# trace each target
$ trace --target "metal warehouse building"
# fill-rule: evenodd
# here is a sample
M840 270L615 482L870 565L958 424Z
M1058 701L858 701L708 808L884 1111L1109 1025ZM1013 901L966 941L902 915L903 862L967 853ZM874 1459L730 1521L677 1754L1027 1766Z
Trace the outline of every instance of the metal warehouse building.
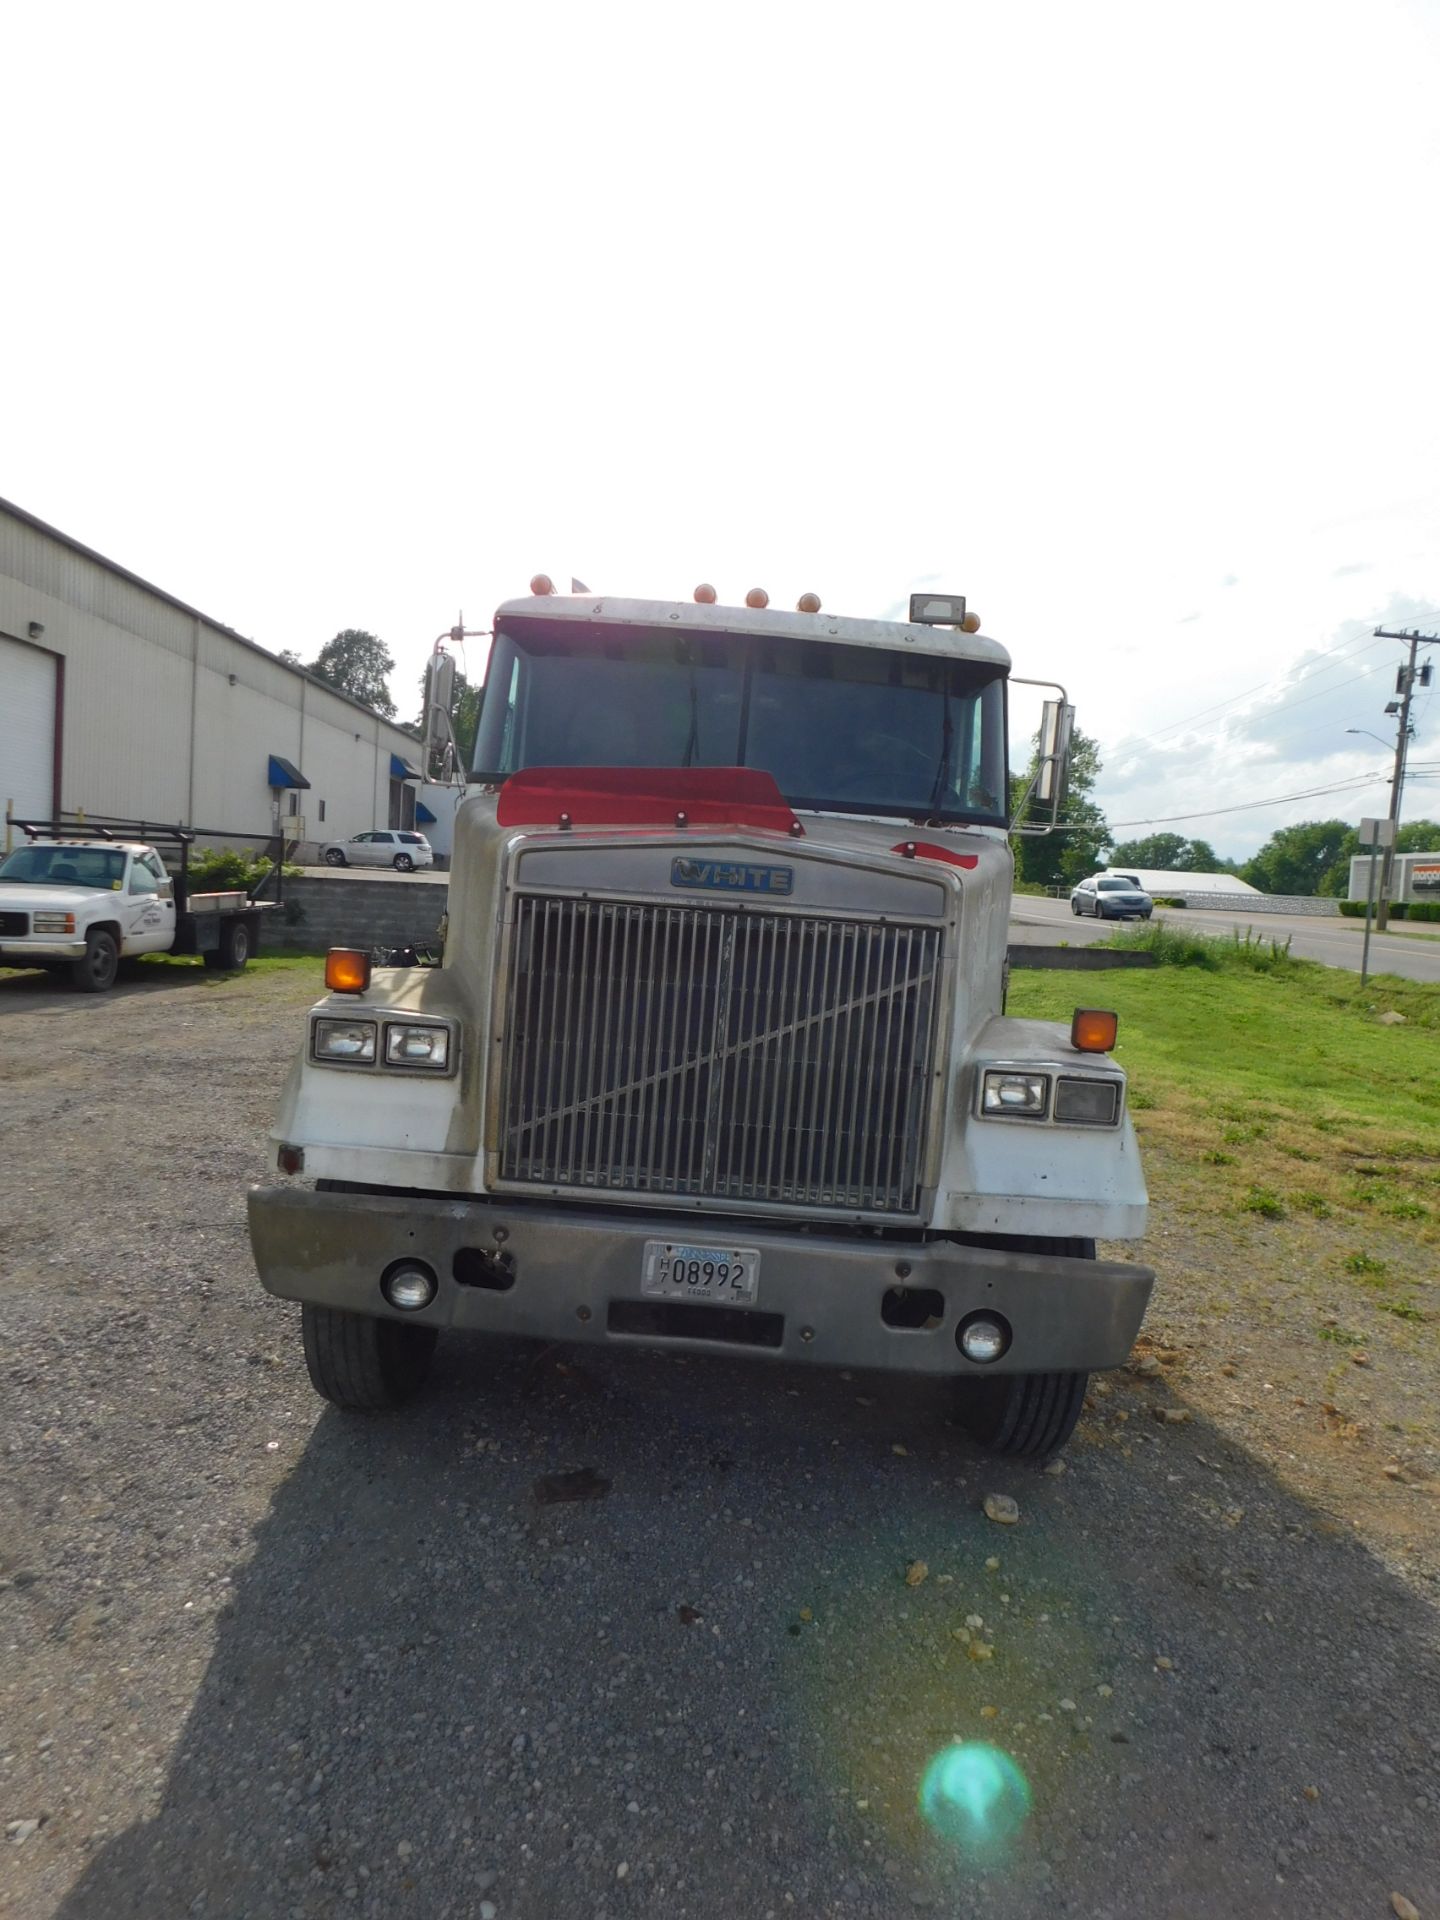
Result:
M214 837L275 834L299 845L416 823L417 743L394 724L9 503L0 499L0 799L11 818L119 817L186 824Z

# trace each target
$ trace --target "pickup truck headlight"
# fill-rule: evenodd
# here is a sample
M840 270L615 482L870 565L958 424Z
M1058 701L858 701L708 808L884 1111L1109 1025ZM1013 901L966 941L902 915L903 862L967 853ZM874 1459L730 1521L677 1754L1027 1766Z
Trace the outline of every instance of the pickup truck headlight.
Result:
M981 1110L987 1116L1007 1115L1017 1117L1044 1119L1048 1109L1049 1079L1047 1075L1008 1071L988 1071L983 1075Z
M377 1029L373 1021L322 1019L315 1020L312 1031L312 1056L316 1061L334 1063L372 1064L376 1061Z
M446 1026L407 1023L386 1025L385 1062L389 1066L447 1071L450 1063L450 1031Z
M39 912L32 917L32 932L36 934L73 934L75 930L75 917L73 913Z

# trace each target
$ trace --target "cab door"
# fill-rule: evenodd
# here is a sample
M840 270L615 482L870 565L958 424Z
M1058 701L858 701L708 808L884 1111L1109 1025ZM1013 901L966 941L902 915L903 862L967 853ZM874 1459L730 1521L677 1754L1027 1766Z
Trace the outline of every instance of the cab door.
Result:
M173 946L176 929L176 912L171 878L155 854L147 852L132 856L124 892L126 927L123 949L127 954L169 950Z

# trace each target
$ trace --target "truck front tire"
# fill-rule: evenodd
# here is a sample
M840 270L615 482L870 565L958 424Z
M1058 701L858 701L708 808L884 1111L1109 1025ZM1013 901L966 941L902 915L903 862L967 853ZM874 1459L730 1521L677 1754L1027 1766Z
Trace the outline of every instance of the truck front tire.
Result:
M303 1304L302 1329L306 1364L315 1392L339 1408L352 1411L378 1411L395 1407L416 1395L428 1375L436 1340L436 1329Z
M77 991L96 993L107 991L114 985L119 963L119 948L115 936L103 929L94 929L87 935L85 956L71 964L71 980Z
M1043 1459L1059 1451L1071 1437L1082 1410L1089 1379L1088 1371L968 1376L957 1384L960 1397L958 1424L976 1443L992 1453L1005 1457ZM1093 1261L1096 1251L1093 1238L1030 1238L1004 1242L1014 1249Z
M1044 1458L1058 1451L1071 1436L1083 1406L1089 1375L1083 1372L1056 1372L1052 1373L999 1375L964 1383L960 1424L973 1440L993 1454L1015 1458Z

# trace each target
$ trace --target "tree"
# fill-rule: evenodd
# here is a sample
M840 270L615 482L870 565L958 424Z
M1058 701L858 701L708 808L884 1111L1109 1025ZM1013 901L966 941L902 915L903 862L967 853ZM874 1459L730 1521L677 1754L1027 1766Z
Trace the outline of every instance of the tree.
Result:
M1346 833L1334 861L1322 878L1319 890L1322 895L1339 898L1348 896L1351 860L1360 853L1358 829L1352 828ZM1396 853L1440 851L1440 822L1421 819L1400 825L1396 835Z
M1176 833L1159 833L1115 846L1110 856L1109 864L1116 868L1132 867L1151 870L1194 873L1224 871L1228 863L1222 861L1208 842L1198 839L1191 841Z
M389 718L394 718L396 708L388 690L387 679L396 663L382 640L364 630L343 629L324 645L307 670L315 677Z
M304 669L304 663L299 653L292 649L287 648L280 650L277 657L281 662L296 668Z
M1060 817L1067 826L1081 830L1031 836L1013 835L1016 879L1038 886L1072 886L1098 867L1111 838L1102 811L1090 796L1101 768L1097 743L1077 729L1073 733L1066 791ZM1012 775L1012 795L1017 798L1035 774L1039 755L1039 737L1037 732L1028 768L1023 777ZM1041 824L1048 820L1050 808L1030 800L1016 824Z
M1322 881L1333 867L1352 828L1342 820L1303 823L1278 830L1241 869L1241 877L1264 892L1283 895L1312 896L1319 893Z

